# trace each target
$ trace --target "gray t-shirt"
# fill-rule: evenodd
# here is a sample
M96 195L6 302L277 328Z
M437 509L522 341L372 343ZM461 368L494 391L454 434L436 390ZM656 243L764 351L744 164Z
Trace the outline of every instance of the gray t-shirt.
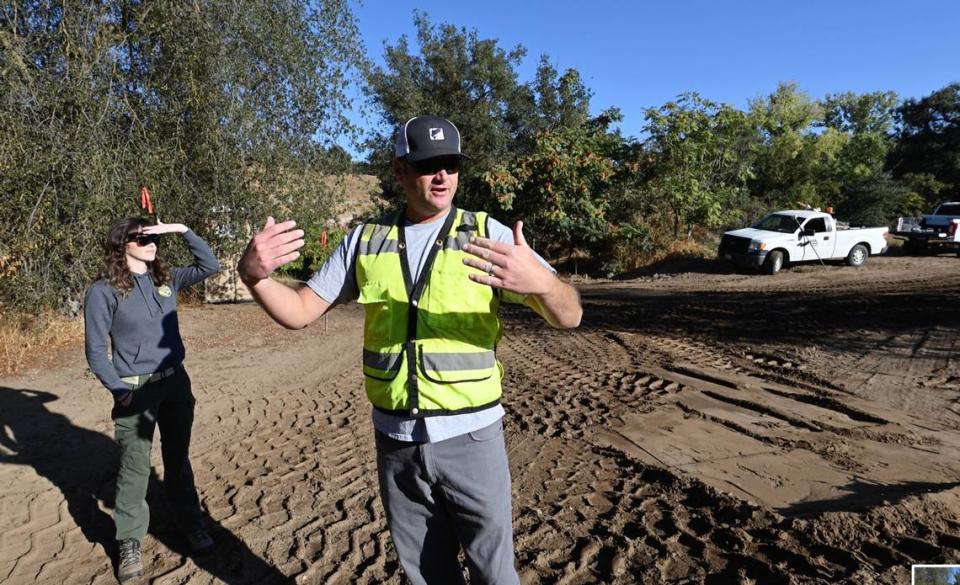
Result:
M374 427L380 432L398 440L413 442L437 442L486 427L500 419L505 412L500 404L472 413L416 418L391 415L372 408ZM354 229L340 243L326 263L306 283L318 296L333 306L356 300L359 295L354 266L356 245L362 231L362 225ZM427 223L417 224L404 220L407 258L415 279L419 279L427 251L436 238L446 216ZM488 223L488 238L501 242L515 244L512 230L490 217ZM515 295L504 295L504 300L522 301L521 297L510 299ZM538 255L537 257L543 265L553 271L549 264Z

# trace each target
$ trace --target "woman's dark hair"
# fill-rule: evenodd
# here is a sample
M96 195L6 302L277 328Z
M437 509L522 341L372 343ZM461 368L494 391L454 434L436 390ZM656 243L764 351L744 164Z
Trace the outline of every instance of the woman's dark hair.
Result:
M126 247L131 235L136 235L142 227L153 225L153 221L142 218L124 218L117 221L111 229L106 239L104 247L104 266L99 277L106 280L117 291L124 295L132 289L133 285L126 259ZM158 252L154 260L146 263L154 283L158 286L170 282L170 265L162 259Z

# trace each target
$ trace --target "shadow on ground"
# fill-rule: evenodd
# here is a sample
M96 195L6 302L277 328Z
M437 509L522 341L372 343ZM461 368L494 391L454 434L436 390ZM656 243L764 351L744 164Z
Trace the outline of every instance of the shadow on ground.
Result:
M99 544L107 551L116 569L117 553L112 518L103 510L112 508L115 476L119 460L119 448L111 437L74 425L67 417L49 410L48 405L60 397L48 391L0 386L0 429L6 429L7 433L0 433L0 463L28 466L59 489L66 501L69 513L88 542ZM291 580L255 554L239 539L204 512L204 520L217 544L215 551L207 555L193 558L194 564L221 582L235 585L248 584L287 583ZM162 493L162 483L153 471L147 496L151 511L150 535L178 556L190 556L188 545L175 528ZM158 434L154 439L156 449L159 439Z

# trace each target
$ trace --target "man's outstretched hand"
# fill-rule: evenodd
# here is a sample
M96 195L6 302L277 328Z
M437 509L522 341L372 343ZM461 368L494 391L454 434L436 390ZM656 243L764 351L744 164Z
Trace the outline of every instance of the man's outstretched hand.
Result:
M471 243L464 247L464 251L473 256L463 259L464 264L479 269L483 273L469 274L470 280L523 295L537 295L549 292L556 279L553 273L542 265L528 245L522 232L523 222L518 220L513 229L514 245L485 238L472 238Z
M299 249L304 246L304 231L299 229L293 229L296 225L295 221L287 221L280 223L276 223L273 217L268 217L263 229L252 238L238 264L238 270L241 280L250 287L269 277L277 268L295 260L300 256Z

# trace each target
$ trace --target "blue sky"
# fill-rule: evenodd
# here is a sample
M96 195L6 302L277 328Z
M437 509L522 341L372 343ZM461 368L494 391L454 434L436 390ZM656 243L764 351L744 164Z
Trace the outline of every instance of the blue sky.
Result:
M615 105L625 114L621 129L628 136L642 136L644 109L661 105L685 91L697 91L705 98L744 108L749 100L771 93L779 81L792 81L815 99L830 93L893 90L903 97L920 97L960 79L960 2L947 0L903 2L883 0L728 1L678 0L671 2L496 0L470 3L351 0L368 55L381 64L384 40L394 43L404 33L414 42L413 10L424 10L434 23L448 23L477 30L481 38L496 38L503 49L522 44L529 52L519 72L521 82L531 80L541 54L547 54L558 70L576 68L594 94L592 101L594 113Z

